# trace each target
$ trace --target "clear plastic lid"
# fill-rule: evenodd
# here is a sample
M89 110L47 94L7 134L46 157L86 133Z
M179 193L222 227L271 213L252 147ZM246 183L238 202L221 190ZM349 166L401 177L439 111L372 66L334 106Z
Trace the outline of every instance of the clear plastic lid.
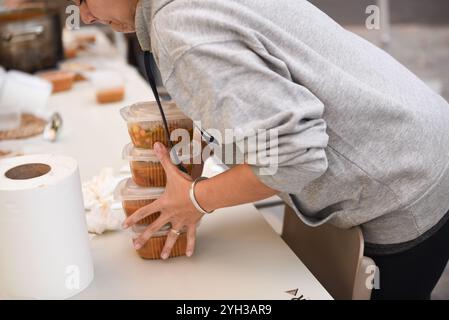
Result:
M133 161L140 161L155 162L159 162L159 161L154 151L149 149L141 149L135 148L133 144L131 143L124 147L122 154L122 156L124 160Z
M124 86L124 80L121 74L115 71L98 70L90 72L88 76L95 89L99 90L115 88L120 88Z
M153 149L141 149L137 148L131 143L124 147L122 154L123 159L129 161L136 161L155 162L159 162L159 161ZM185 151L183 155L182 149L179 149L178 154L178 160L185 164L192 164L193 155Z
M136 239L137 238L143 233L144 233L148 226L142 225L134 225L126 231L131 235L132 239ZM152 237L158 237L167 236L171 229L171 225L167 224L161 229L155 233L154 233ZM186 229L185 229L180 232L186 232Z
M132 239L134 239L138 238L141 234L145 232L148 227L147 225L140 225L136 224L131 227L131 228L127 229L127 232L131 235ZM171 229L171 224L167 224L158 231L154 233L153 238L156 237L167 236ZM188 232L187 231L187 227L185 227L179 232L184 233ZM201 219L197 224L197 228L199 228L201 224Z
M128 232L131 236L133 240L138 238L142 233L144 233L148 226L142 225L135 225L128 229L127 230ZM167 224L161 229L155 233L153 234L152 238L166 236L168 235L171 229L171 225ZM187 228L183 228L180 232L182 233L186 233L187 232ZM200 223L198 223L197 228L199 227Z
M47 80L56 80L54 81L61 80L68 80L68 79L72 80L74 79L76 75L75 73L71 71L55 70L51 70L47 71L37 72L36 75Z
M132 123L150 121L162 121L158 106L156 102L141 102L125 107L120 110L120 112L125 121ZM189 119L176 105L174 102L170 101L168 102L162 102L162 105L167 121L176 120L180 120Z
M165 188L147 188L141 187L135 184L132 178L127 178L129 179L122 180L117 186L114 192L114 199L117 201L123 201L144 200L148 200L157 199L165 192Z
M77 73L84 72L91 72L95 70L95 67L87 63L79 62L66 61L59 64L59 66L60 70L64 71L68 71Z

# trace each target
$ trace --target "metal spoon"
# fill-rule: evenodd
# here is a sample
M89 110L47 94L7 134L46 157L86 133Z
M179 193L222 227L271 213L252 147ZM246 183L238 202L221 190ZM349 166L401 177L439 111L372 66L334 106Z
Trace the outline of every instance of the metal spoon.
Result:
M57 140L60 133L63 125L63 120L61 116L58 112L55 112L51 117L48 124L47 125L44 130L43 136L45 140L52 142L54 142Z

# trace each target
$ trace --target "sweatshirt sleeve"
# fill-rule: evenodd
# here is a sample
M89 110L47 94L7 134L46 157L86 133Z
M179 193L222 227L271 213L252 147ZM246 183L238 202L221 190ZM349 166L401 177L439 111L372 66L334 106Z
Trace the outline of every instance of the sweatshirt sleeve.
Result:
M324 106L308 89L290 79L287 67L280 61L270 56L266 52L258 53L248 49L241 41L223 41L198 45L188 50L172 62L173 68L164 80L166 88L184 112L193 119L201 121L201 126L207 130L214 127L224 138L226 129L231 129L236 135L233 143L239 146L239 139L244 136L240 142L246 141L245 148L241 149L246 163L250 164L254 173L264 184L280 192L287 193L298 193L308 184L322 175L327 169L328 164L325 151L328 141L325 122L323 118ZM277 138L267 139L265 144L263 138L270 135Z

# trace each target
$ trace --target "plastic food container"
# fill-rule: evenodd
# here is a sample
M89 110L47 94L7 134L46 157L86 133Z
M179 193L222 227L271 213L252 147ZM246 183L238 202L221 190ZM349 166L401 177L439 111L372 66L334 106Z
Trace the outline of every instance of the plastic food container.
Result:
M129 161L132 175L135 184L142 187L165 187L167 182L164 169L158 159L153 150L135 148L131 142L123 150L123 159ZM179 156L180 161L181 160L189 175L191 175L193 167L192 162L189 155L189 161L184 161L185 157Z
M131 216L134 213L141 208L146 206L152 203L160 197L164 192L166 188L143 188L136 185L132 179L125 179L118 184L114 193L114 200L122 202L122 206L127 217ZM160 215L160 213L155 213L147 217L146 217L138 222L138 225L148 225L154 222Z
M96 99L99 104L113 103L121 101L125 98L126 91L125 88L125 83L122 75L117 72L113 71L105 71L94 71L89 73L88 77L91 81L96 91Z
M155 234L140 250L137 250L138 255L142 258L152 260L161 259L161 254L171 228L169 226ZM169 258L172 258L186 255L187 243L187 235L185 231L179 235L177 240L170 254ZM145 227L137 226L138 227L133 227L131 232L133 240L137 238L141 234L145 231Z
M95 71L95 67L91 65L86 63L76 62L64 62L59 64L59 69L62 71L66 71L75 73L75 77L74 80L77 81L82 81L87 80L87 73Z
M162 142L165 146L169 145L165 132L162 119L156 102L142 102L126 107L121 110L122 117L127 121L129 134L133 143L136 148L147 149L153 149L153 145L157 142ZM182 129L186 130L184 138L190 141L183 141L184 136L172 142L174 145L181 142L185 143L190 142L193 138L193 121L183 114L179 109L174 102L163 102L162 104L166 117L170 134L177 129Z
M44 72L38 73L38 76L48 81L52 84L53 88L53 93L56 93L70 90L72 87L75 80L75 73L67 71L47 71L49 72Z
M97 103L102 104L113 103L118 102L124 100L125 96L125 88L123 87L115 87L117 88L103 89L99 89L96 94Z

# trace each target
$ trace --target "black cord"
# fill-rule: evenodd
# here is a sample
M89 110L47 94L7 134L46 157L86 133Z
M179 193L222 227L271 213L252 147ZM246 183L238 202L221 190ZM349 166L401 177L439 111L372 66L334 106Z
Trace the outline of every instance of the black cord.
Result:
M146 72L148 79L150 85L156 100L162 119L167 140L168 140L170 151L174 151L167 120L161 103L159 94L157 88L156 81L154 76L154 72L151 67L151 53L148 51L144 51L144 61ZM175 152L172 155L178 163L178 167L182 172L187 173L186 169L180 162Z

